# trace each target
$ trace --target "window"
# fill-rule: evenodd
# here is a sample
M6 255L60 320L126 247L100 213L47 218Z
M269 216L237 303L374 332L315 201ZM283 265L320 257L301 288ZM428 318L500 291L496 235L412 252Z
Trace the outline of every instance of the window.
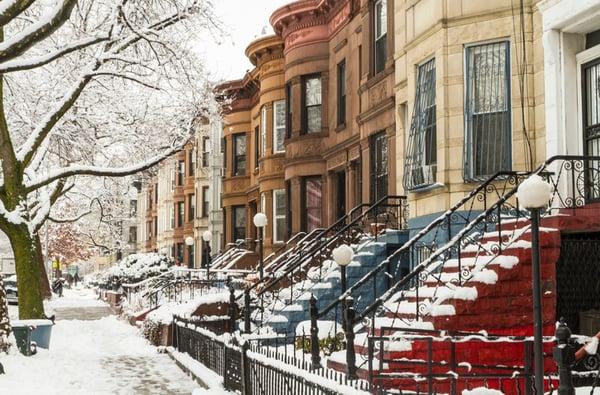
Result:
M178 164L177 183L177 185L181 186L184 184L185 168L185 161L179 161Z
M509 45L508 41L495 43L466 47L466 107L465 111L466 125L466 154L465 179L470 180L478 180L511 168L511 134Z
M600 157L600 59L596 59L591 62L582 65L582 72L583 94L582 100L583 106L583 134L584 154L587 156ZM598 168L600 168L598 161L585 161L585 178L587 179L585 191L586 199L592 201L596 201L600 200L600 189L598 183ZM595 31L594 34L598 35Z
M338 126L346 124L346 64L344 60L338 64L337 69L337 124Z
M308 77L304 77L303 82L303 132L308 134L321 132L322 122L322 89L320 76L310 76Z
M287 180L285 184L286 190L286 238L290 238L292 234L292 211L291 194L292 196L291 189L291 183Z
M192 149L191 148L188 152L188 177L194 176L195 168L195 161L194 150Z
M261 126L260 146L261 148L260 153L263 158L266 154L267 146L267 110L266 106L263 106L261 110L261 123L260 128Z
M303 180L304 182L303 187L304 191L303 196L304 210L303 227L306 232L309 232L320 227L322 223L321 219L322 197L322 181L321 177L307 177Z
M174 229L175 227L175 210L174 206L171 206L169 211L170 219L170 229Z
M274 110L273 125L273 152L276 153L285 152L284 142L286 126L285 113L286 115L285 100L275 101L273 105Z
M235 176L240 176L246 174L246 134L238 134L234 136L234 162L233 167Z
M137 242L137 227L135 226L131 226L129 229L129 241L127 241L131 244L136 244Z
M241 240L245 240L246 236L246 210L245 206L233 206L233 241Z
M177 261L179 264L183 263L184 259L184 244L182 243L177 243L176 248L176 257Z
M263 191L260 195L260 206L259 210L266 215L267 210L266 201L266 195Z
M178 202L177 204L176 202L177 212L177 226L178 228L183 226L184 222L184 218L185 208L184 202Z
M373 204L387 195L388 187L388 146L387 137L385 132L381 132L372 136L371 135L370 148L370 162L371 174L370 179L373 185L370 189L371 191L371 203Z
M208 217L209 215L209 187L207 186L203 186L202 189L202 216L204 217Z
M373 51L374 57L374 74L377 74L384 70L387 56L387 0L377 0L374 4L374 47Z
M285 93L286 99L285 97L286 113L286 138L292 138L292 87L290 82L285 85Z
M417 74L417 82L413 115L408 138L407 153L405 157L404 176L404 186L408 191L435 183L437 155L436 138L436 95L435 58L418 67Z
M255 127L254 136L254 159L255 169L259 167L259 126Z
M273 190L273 243L283 243L285 238L286 226L286 198L285 189L279 190Z
M193 194L189 194L188 197L188 222L190 222L194 220L195 216L195 195Z
M227 141L225 137L223 138L222 139L222 146L221 146L223 157L223 171L225 172L227 168Z
M209 165L210 143L209 145L210 141L208 136L204 136L202 139L202 167L208 167Z
M135 217L137 213L137 200L130 200L130 208L129 213L130 217Z

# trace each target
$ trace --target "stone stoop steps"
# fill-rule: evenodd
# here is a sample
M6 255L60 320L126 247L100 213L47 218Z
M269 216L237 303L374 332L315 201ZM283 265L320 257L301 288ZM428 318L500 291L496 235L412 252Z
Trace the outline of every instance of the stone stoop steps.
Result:
M528 219L508 222L501 229L503 239L515 235L510 245L502 249L502 254L483 254L479 248L467 247L461 251L461 266L470 268L472 278L459 287L451 283L458 278L458 260L446 261L439 277L444 284L440 284L435 276L430 275L419 289L419 303L425 312L417 322L416 317L417 302L415 291L406 291L402 301L397 301L393 297L385 303L388 313L375 319L375 335L381 335L380 328L390 326L398 328L416 328L455 331L484 332L496 335L532 336L532 311L531 236ZM540 232L543 320L543 332L546 337L554 335L556 316L556 263L560 257L561 235L560 230L586 229L595 225L600 229L600 215L594 219L560 213L542 220ZM457 362L461 373L473 373L477 370L466 370L473 365L491 365L524 366L524 351L522 343L507 343L468 342L456 345ZM384 358L399 361L384 365L383 372L426 373L426 365L407 364L408 361L427 361L427 342L402 339L398 331L399 340L389 343L384 352ZM356 334L355 345L359 378L368 378L367 363L367 332ZM411 379L388 379L382 383L386 388L413 391L419 389L426 392L428 386ZM433 358L435 362L450 361L450 346L448 342L433 342ZM345 350L332 355L327 362L328 367L342 371L346 371ZM500 236L498 230L483 234L479 242L489 250L493 244L497 244ZM481 381L469 380L469 387L487 384L492 388L498 388L501 384L496 380ZM556 370L551 355L551 344L547 344L545 366L550 371ZM437 392L449 392L449 381L436 382ZM434 372L446 373L450 370L449 366L434 367ZM513 385L503 390L509 394L517 390ZM459 392L467 386L459 381ZM376 360L372 366L379 366Z
M331 260L325 260L322 266L322 278L319 282L319 267L313 267L307 270L307 278L301 283L280 290L275 301L269 306L265 306L265 323L275 332L288 334L295 333L296 328L299 323L310 319L309 306L311 295L316 296L318 309L322 309L334 301L341 293L340 284L341 279L339 267ZM408 236L407 231L397 230L386 230L384 234L378 236L376 241L373 236L364 236L357 245L352 246L355 251L354 260L346 267L347 279L347 286L350 287L372 270L387 257L389 252L394 250L407 240ZM373 302L373 296L371 292L355 302L358 308L364 307ZM386 283L382 274L381 281L376 282L378 295L384 292ZM330 319L341 323L342 317L340 310L336 317L334 312ZM261 314L256 310L254 314Z

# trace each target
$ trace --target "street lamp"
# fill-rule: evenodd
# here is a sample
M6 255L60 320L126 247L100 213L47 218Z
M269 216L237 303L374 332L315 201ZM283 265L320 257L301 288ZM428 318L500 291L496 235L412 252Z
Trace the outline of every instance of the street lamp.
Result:
M207 230L203 233L202 238L205 243L203 260L206 267L206 277L207 281L209 279L210 261L211 260L210 253L210 243L212 239L212 233Z
M332 252L332 256L335 262L340 266L341 276L341 282L342 294L346 292L347 286L346 271L346 267L352 260L354 256L354 252L352 248L346 244L342 244L336 248Z
M192 246L193 246L195 242L193 237L189 236L185 239L185 243L188 247L188 268L193 268L193 255Z
M552 194L552 188L550 184L546 182L538 175L532 175L519 186L517 193L520 205L531 213L532 270L533 292L533 307L534 341L535 381L536 394L543 394L544 384L543 347L542 328L543 324L542 317L541 294L539 230L540 216L540 210L547 206Z
M267 218L265 214L259 211L253 218L253 223L257 228L259 248L259 277L261 282L264 276L263 269L263 232L264 228L267 224Z

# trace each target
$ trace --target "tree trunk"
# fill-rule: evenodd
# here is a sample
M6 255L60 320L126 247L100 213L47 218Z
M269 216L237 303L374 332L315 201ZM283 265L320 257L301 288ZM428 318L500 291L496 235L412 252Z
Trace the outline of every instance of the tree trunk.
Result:
M38 258L40 274L40 284L42 296L46 299L50 299L52 296L52 294L48 277L46 270L43 252L42 251L42 246L39 234L36 234L34 238L35 238L35 242Z
M10 326L8 307L6 296L6 292L2 276L0 274L0 352L6 352L8 349L10 344L8 340L11 332L11 324Z
M34 239L29 232L27 225L14 225L9 228L7 233L14 253L17 278L19 311L19 319L44 319L43 299L40 287L40 268L36 244Z

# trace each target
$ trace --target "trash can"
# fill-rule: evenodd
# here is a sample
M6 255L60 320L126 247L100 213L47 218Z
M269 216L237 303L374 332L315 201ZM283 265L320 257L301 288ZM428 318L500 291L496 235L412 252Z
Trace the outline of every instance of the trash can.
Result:
M36 346L33 342L32 344L31 335L34 328L26 323L12 323L12 330L16 340L17 346L19 350L23 355L28 356L34 355L38 351Z
M37 347L40 347L45 349L49 349L52 329L53 323L51 320L43 319L34 319L30 320L15 320L12 324L13 328L16 327L24 327L26 326L30 328L30 341L35 343Z

